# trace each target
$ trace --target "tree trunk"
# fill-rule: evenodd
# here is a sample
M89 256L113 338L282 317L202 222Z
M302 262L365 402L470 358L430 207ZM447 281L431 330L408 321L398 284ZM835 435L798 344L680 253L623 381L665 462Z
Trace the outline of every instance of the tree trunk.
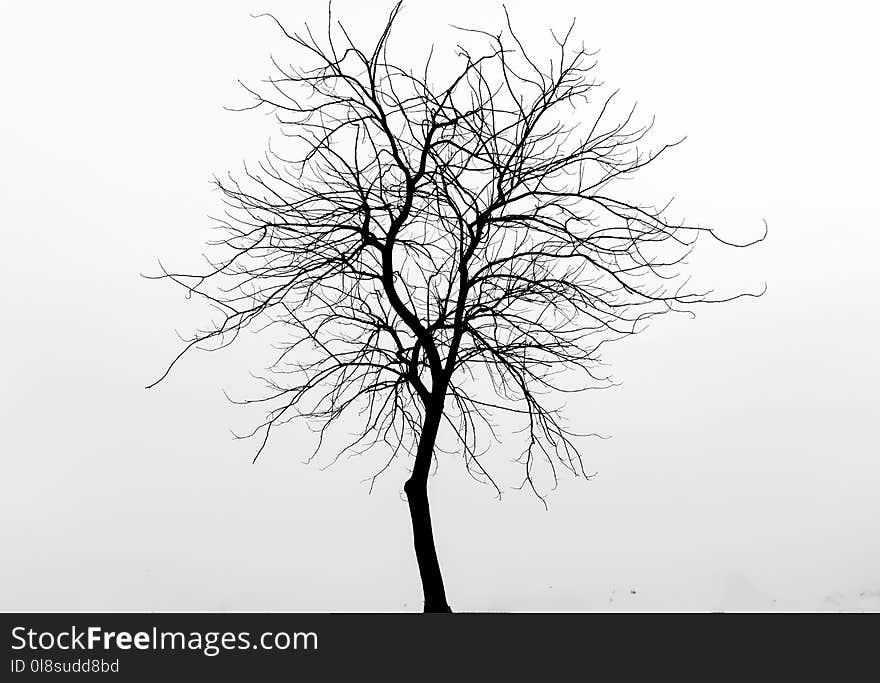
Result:
M451 609L447 602L443 581L434 542L427 491L428 476L443 409L442 402L437 407L428 408L419 442L412 474L403 487L407 497L413 529L414 547L423 589L425 613L450 613Z

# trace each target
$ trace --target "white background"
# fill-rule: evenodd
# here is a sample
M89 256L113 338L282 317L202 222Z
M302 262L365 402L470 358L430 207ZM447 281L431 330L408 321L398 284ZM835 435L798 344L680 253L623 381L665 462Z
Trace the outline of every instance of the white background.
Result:
M689 137L648 176L646 187L660 199L676 195L675 210L734 237L755 236L766 217L771 233L764 245L704 261L727 290L770 287L764 298L700 309L696 319L669 318L607 353L621 388L587 394L569 405L574 421L613 438L589 444L583 454L595 480L563 480L547 511L530 495L507 489L502 502L464 476L455 457L445 457L431 486L436 535L451 604L455 610L880 609L880 467L877 428L878 273L876 25L869 3L546 2L508 2L515 25L539 52L549 26L564 28L577 15L579 37L600 52L600 76L646 116L657 115L656 142ZM370 496L363 481L375 462L341 462L325 471L302 464L312 437L295 427L281 433L257 465L250 464L255 445L230 438L253 419L227 403L219 388L247 391L264 352L256 336L228 354L194 354L158 389L144 391L180 347L174 334L204 322L206 311L170 285L143 280L159 257L170 264L195 264L219 201L209 179L259 155L272 129L264 116L222 110L245 101L235 79L258 80L268 73L268 53L284 57L286 46L269 22L249 19L249 13L270 9L291 26L325 19L323 2L2 3L0 26L0 227L2 234L0 430L0 609L419 610L421 598L399 468L381 480ZM504 15L496 2L449 0L406 5L392 44L404 60L422 54L436 37L438 58L451 48L449 23L499 29ZM355 35L371 41L391 5L350 0L333 5ZM501 462L517 453L499 448Z

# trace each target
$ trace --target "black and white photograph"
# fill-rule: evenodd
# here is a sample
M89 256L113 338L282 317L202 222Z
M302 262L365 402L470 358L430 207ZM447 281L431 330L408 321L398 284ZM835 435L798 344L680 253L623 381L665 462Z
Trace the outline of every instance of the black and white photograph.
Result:
M586 647L578 629L671 629L662 619L750 613L770 632L793 615L880 613L880 438L877 431L880 220L878 216L878 12L871 3L515 0L76 2L0 2L3 103L0 122L3 336L0 602L11 674L111 672L121 681L160 670L171 653L220 670L304 673L319 661L372 656L366 640L349 652L342 631L387 632L379 662L428 637L440 651L489 631L529 628L563 649Z

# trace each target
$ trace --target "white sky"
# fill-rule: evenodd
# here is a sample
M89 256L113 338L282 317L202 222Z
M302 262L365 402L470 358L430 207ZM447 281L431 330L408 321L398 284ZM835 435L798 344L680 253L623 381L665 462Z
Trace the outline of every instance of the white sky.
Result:
M766 217L771 237L752 251L708 255L704 265L723 287L770 287L765 298L698 310L697 319L670 318L607 353L622 388L588 394L570 404L572 420L614 438L588 445L584 457L596 480L564 480L547 512L528 494L508 490L502 503L465 477L456 458L444 458L431 489L437 540L451 604L455 610L758 609L880 609L880 465L877 430L878 220L875 208L878 151L875 17L869 3L739 3L731 10L697 2L522 2L507 2L515 23L533 42L577 15L579 36L600 50L600 76L657 121L656 142L689 136L645 181L659 200L675 194L675 210L731 235L754 235ZM325 471L301 464L310 436L295 427L283 432L255 466L252 443L232 441L228 429L244 430L251 418L226 402L219 388L245 391L263 353L257 337L228 354L194 355L159 389L143 391L179 348L174 332L202 322L206 311L170 286L140 279L159 259L180 264L197 257L219 199L209 188L209 178L260 154L271 129L263 116L222 111L243 101L235 82L266 76L269 51L283 57L286 47L269 23L249 19L248 13L271 9L292 25L324 17L324 3L265 2L1 3L0 224L3 236L1 359L0 609L418 610L422 604L399 468L381 481L371 496L362 482L374 462L343 462ZM434 35L442 47L447 23L500 27L500 4L475 0L425 3L409 1L393 41L402 55L419 54ZM391 4L348 0L333 6L358 36L371 37Z

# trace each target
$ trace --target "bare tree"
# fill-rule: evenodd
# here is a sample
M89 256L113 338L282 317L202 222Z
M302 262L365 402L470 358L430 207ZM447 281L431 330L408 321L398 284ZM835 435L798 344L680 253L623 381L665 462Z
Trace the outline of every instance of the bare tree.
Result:
M295 66L274 62L274 75L257 87L243 86L254 99L248 108L272 111L289 145L283 152L269 148L259 165L215 181L228 206L207 272L191 274L162 271L162 275L209 300L221 313L214 323L191 338L157 384L190 348L230 344L243 328L270 323L280 328L286 341L265 376L267 416L250 435L261 439L257 457L276 426L301 417L323 437L345 413L362 417L362 433L335 456L379 449L385 453L376 477L402 456L412 467L405 485L426 612L450 612L433 539L427 486L440 434L474 478L500 490L486 462L486 443L496 435L491 415L505 412L522 424L521 483L542 500L561 472L588 477L576 444L578 434L567 426L552 396L610 383L598 366L602 345L639 332L650 317L701 302L731 300L688 288L680 266L701 233L731 246L710 229L668 220L667 209L634 202L615 188L674 144L647 152L641 147L651 125L637 125L632 108L610 121L615 94L600 97L593 55L572 42L572 28L552 36L550 54L540 59L525 49L507 18L499 34L461 28L463 42L480 44L478 51L457 45L454 76L436 86L430 56L418 72L393 64L388 55L389 39L401 5L396 5L374 46L363 50L330 14L320 37L307 26L293 34L269 15L298 54Z

